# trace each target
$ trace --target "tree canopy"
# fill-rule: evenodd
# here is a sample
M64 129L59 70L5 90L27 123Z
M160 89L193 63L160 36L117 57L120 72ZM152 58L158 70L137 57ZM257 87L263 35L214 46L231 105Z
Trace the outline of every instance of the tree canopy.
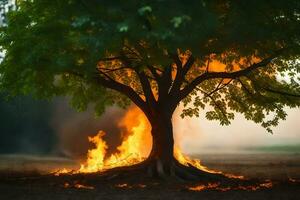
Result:
M125 1L85 0L18 0L18 9L8 14L8 25L2 28L0 38L0 46L6 51L6 55L0 67L0 90L7 91L12 95L31 93L40 98L48 98L59 95L70 96L72 105L79 110L85 110L88 104L93 104L97 113L101 114L107 105L117 104L125 107L131 100L147 114L152 112L153 107L167 107L171 114L181 101L186 107L181 116L198 115L207 106L206 117L211 120L219 120L221 124L229 124L234 117L234 112L242 113L246 119L259 123L269 131L271 126L277 125L279 120L286 117L284 106L295 107L300 106L299 64L300 46L300 2L296 0L255 0L251 1L215 0L145 0L141 1L131 0Z

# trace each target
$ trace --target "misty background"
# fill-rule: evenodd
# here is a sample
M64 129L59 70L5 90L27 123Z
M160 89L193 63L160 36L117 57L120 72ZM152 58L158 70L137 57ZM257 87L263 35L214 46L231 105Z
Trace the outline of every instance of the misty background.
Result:
M0 154L19 154L42 155L49 155L82 159L84 158L88 149L92 147L88 141L87 137L96 135L101 130L106 132L105 139L113 151L121 142L121 132L123 132L118 124L119 120L125 115L126 111L119 108L113 107L107 108L106 112L99 118L95 118L92 108L84 112L79 113L73 110L68 104L66 98L56 98L51 101L35 100L28 96L24 96L16 97L7 101L2 93L0 96ZM240 152L248 150L255 150L286 151L291 150L296 151L300 151L300 109L287 109L288 116L286 121L282 121L278 127L274 128L274 135L268 133L261 127L253 122L245 120L241 115L236 115L236 119L228 126L220 126L218 122L205 120L204 113L198 118L183 118L179 117L181 107L179 107L173 116L175 139L186 154L204 153L209 153Z
M51 155L78 158L85 156L88 148L91 148L91 144L88 141L88 136L96 135L101 129L107 133L104 138L110 145L113 149L121 143L120 136L121 131L117 124L126 111L115 107L107 108L106 112L100 117L96 118L91 107L86 111L81 113L77 112L70 107L66 98L56 98L51 101L37 100L29 96L22 96L7 100L3 93L0 97L0 154L21 154L44 155Z

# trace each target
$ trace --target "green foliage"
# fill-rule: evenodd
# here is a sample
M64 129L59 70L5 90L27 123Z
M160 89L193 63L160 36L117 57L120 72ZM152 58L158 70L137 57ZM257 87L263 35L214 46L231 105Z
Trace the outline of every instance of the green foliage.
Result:
M94 104L97 113L101 114L107 105L117 104L121 106L129 105L128 99L118 93L98 84L94 79L97 64L101 58L126 52L129 55L138 52L139 62L130 63L137 72L143 71L148 64L164 71L173 61L169 56L189 50L196 59L199 66L187 77L187 81L205 72L202 67L212 58L226 65L226 71L232 71L236 62L242 70L253 63L253 57L260 61L283 47L288 50L265 68L256 70L246 76L231 80L227 86L225 80L215 79L204 81L183 101L188 108L182 112L182 116L198 115L205 106L209 107L206 117L211 120L220 120L221 125L228 125L234 117L234 112L243 113L246 118L261 124L270 131L270 127L276 125L280 119L285 119L284 106L295 107L299 105L299 98L290 94L300 94L299 81L300 30L300 0L278 0L274 1L262 0L245 1L193 0L189 1L175 0L111 1L97 0L62 0L58 1L48 0L18 0L18 10L9 13L7 26L1 29L0 44L6 51L6 56L0 67L0 90L7 91L12 95L31 93L38 98L49 98L59 95L70 96L73 107L80 111L85 110L90 103ZM141 90L137 77L124 73L115 73L112 77L134 87L139 96ZM289 82L277 80L280 75L289 73ZM224 87L212 93L217 86ZM272 119L267 116L273 112ZM242 58L244 63L239 63Z

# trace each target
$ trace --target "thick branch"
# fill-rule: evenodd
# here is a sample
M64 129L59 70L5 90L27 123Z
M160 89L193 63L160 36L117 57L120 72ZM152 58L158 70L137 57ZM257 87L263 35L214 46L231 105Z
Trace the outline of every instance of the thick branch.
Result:
M195 61L195 58L191 55L188 59L184 66L183 67L182 72L184 76L186 75L189 70L190 70L193 65Z
M133 70L138 75L143 91L144 94L147 102L153 105L155 103L155 99L151 88L151 85L148 79L150 78L144 73L146 72L142 71L139 71L139 69L128 67L126 66L130 66L132 63L132 59L125 55L125 52L121 52L121 56L119 57L113 57L118 59L127 67L121 67L115 70L125 69L123 68L129 68ZM105 73L109 72L114 71L114 69L103 71L100 69L98 69L99 73L100 73L107 79L111 82L115 83L119 83L118 82L111 78ZM138 56L130 47L126 46L126 49L136 56ZM128 87L134 91L133 89L128 86L126 87Z
M126 85L120 83L110 78L105 78L100 75L101 74L96 74L98 75L91 77L91 80L97 84L101 85L102 86L116 91L121 93L125 95L142 110L145 114L149 113L149 111L144 100L130 87ZM86 78L84 75L74 71L67 71L67 73L74 75L83 79L87 79Z
M106 87L117 91L127 96L139 107L143 109L144 107L144 103L145 103L137 93L131 88L130 87L117 82L108 81L104 79L101 77L100 76L97 80L98 83Z
M179 59L178 55L174 57L174 62L176 63L177 67L177 71L175 79L170 93L173 95L179 91L181 86L184 81L184 79L187 73L192 66L195 60L193 56L190 56L184 66L182 66L181 61Z
M207 79L221 78L225 79L226 78L235 79L239 77L248 75L251 72L267 65L275 58L279 56L282 51L283 50L279 50L273 55L265 59L246 68L238 71L232 72L206 72L196 78L191 82L185 88L181 90L178 96L177 103L179 102L192 92L196 87L204 81L209 80Z
M164 101L169 92L170 89L172 85L172 66L169 66L165 68L162 74L158 84L159 100L160 100Z
M279 94L281 95L295 97L300 98L300 94L294 94L283 91L276 90L271 88L267 88L263 87L263 89L269 92Z
M141 72L136 71L137 74L140 80L141 85L146 98L146 101L152 105L156 104L155 103L155 99L151 88L151 85L146 75L143 71Z
M158 75L157 71L154 66L150 65L147 65L147 67L150 71L156 81L158 82L160 78L159 73Z
M145 102L132 88L128 86L118 82L110 78L111 79L106 79L100 76L96 76L98 77L95 77L97 82L98 83L103 86L117 91L125 95L131 99L137 106L141 108L144 112L148 110L148 109L146 106Z
M280 90L273 88L263 86L259 84L254 80L251 77L247 76L246 75L247 79L249 79L257 88L261 88L261 89L271 93L274 93L279 94L285 96L295 97L299 98L300 97L300 93L291 93L281 90Z

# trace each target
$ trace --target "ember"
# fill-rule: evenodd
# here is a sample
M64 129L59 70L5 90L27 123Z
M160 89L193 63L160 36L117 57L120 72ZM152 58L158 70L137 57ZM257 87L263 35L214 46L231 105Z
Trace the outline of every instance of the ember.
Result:
M295 179L291 178L289 178L288 181L294 183L300 183L300 180Z
M62 168L64 169L57 170L52 173L56 176L59 176L61 174L70 174L75 173L74 170L70 169Z
M80 184L75 184L74 187L80 189L94 189L94 187L92 186L88 186Z
M271 181L267 180L267 182L261 183L259 183L255 185L241 185L229 187L228 186L224 187L218 182L219 183L214 183L202 184L194 186L189 187L186 189L193 191L198 191L213 190L225 192L231 190L239 190L254 191L264 189L268 189L272 188L274 184Z
M131 186L130 186L126 183L122 184L118 184L114 186L116 187L119 188L131 188Z
M83 185L83 184L75 182L72 184L71 184L67 182L65 182L63 186L65 188L70 188L85 189L90 189L90 190L95 188L92 186Z
M115 187L120 188L144 188L147 186L144 184L138 184L130 185L126 183L121 183L123 184L116 184Z
M213 189L217 188L220 184L221 183L208 183L208 185L198 185L193 187L189 187L188 189L194 191L201 191L206 190Z

